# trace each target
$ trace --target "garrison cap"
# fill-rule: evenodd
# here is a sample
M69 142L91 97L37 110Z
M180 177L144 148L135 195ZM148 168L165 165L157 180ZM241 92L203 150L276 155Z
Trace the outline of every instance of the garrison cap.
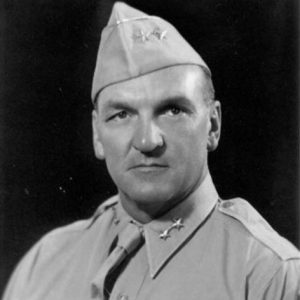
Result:
M113 84L134 78L165 68L178 65L192 64L202 66L210 75L210 70L201 57L170 23L157 16L150 16L122 2L116 2L113 7L111 15L107 25L102 31L101 38L93 80L92 91L92 101L94 103L99 93L106 87Z

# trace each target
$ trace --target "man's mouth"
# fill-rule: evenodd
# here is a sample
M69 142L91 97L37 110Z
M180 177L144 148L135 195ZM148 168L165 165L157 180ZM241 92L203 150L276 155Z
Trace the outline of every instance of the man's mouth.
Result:
M136 171L148 173L146 172L157 172L165 170L168 166L164 164L152 163L143 163L135 165L131 167L130 168L130 169Z

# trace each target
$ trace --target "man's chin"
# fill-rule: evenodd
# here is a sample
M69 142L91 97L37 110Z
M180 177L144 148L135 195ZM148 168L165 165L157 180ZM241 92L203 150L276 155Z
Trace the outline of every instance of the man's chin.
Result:
M149 184L145 185L141 188L132 189L125 194L126 196L127 201L135 202L138 205L157 205L157 204L166 202L170 199L171 193L171 191L165 186L159 186L156 184Z
M125 198L121 197L122 204L125 209L130 215L138 221L143 223L148 222L152 219L157 217L165 213L172 205L172 200L168 195L164 193L154 192L150 193L143 193L139 192L130 194Z

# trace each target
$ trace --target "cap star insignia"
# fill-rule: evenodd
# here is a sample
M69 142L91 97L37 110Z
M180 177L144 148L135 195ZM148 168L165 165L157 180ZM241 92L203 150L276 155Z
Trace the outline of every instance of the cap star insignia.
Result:
M136 41L142 42L143 43L147 41L150 41L150 37L153 37L159 40L167 39L166 38L167 30L162 31L161 29L157 27L152 31L146 33L142 30L140 28L139 32L133 35L133 39Z
M152 32L151 34L157 38L157 39L161 40L166 39L167 30L161 31L161 29L159 28L155 28Z
M143 43L149 40L149 37L151 33L145 33L142 29L141 31L140 29L138 34L134 34L133 37L133 38L135 41L139 41Z

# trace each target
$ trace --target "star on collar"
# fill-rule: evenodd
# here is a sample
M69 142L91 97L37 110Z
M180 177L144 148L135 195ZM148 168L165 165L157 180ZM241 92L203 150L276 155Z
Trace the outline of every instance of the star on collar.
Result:
M174 217L173 222L170 227L169 227L160 233L159 237L164 240L169 239L167 238L171 237L170 233L173 229L177 229L178 231L182 228L184 227L183 221L182 218L175 218Z
M183 218L176 218L172 221L175 222L171 225L178 230L179 230L184 227L184 225L182 219Z
M171 237L169 233L169 232L168 228L167 230L164 230L163 233L162 231L160 235L159 235L161 239L165 240L170 237Z

